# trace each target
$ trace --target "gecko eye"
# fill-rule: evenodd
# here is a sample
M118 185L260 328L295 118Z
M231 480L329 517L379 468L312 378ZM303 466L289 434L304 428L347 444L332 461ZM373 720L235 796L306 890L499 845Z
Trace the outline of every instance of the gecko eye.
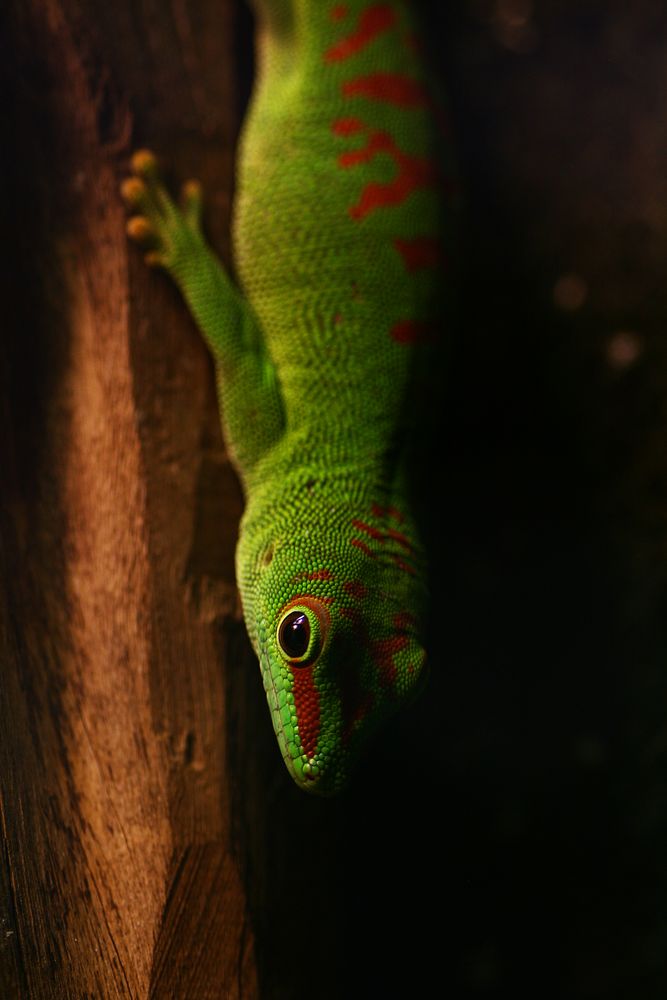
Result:
M283 614L279 622L277 632L277 641L281 653L293 666L309 666L319 654L323 644L323 629L325 622L323 615L319 608L314 606L317 602L309 600L307 604L292 604Z
M300 611L292 611L284 618L279 628L279 643L284 653L291 659L301 659L309 649L311 630L307 615Z

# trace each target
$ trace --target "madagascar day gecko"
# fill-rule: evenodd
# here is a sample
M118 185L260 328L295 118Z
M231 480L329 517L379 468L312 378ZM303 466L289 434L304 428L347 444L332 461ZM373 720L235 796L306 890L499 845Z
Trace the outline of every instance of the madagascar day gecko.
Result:
M244 487L245 505L237 547L236 570L247 629L259 659L274 727L286 765L300 788L329 795L343 787L369 738L416 692L425 673L423 638L427 599L425 558L408 501L409 412L415 362L423 363L443 322L436 305L446 259L442 227L443 209L451 195L439 156L445 126L438 102L431 96L411 3L319 0L255 0L257 75L238 155L234 240L238 285L233 284L201 233L202 195L197 182L185 183L178 207L163 188L152 153L136 152L122 194L135 213L128 223L129 236L144 249L147 263L167 270L181 291L215 359L224 438Z

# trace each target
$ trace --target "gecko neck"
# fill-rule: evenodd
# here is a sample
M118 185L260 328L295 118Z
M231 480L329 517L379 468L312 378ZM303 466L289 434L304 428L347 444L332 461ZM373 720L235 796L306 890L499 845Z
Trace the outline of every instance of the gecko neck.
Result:
M396 478L396 470L401 465L406 443L396 427L382 426L379 419L373 422L361 419L354 413L343 423L337 422L334 435L329 421L323 412L322 419L299 422L294 426L288 426L283 437L259 463L248 478L248 494L252 494L266 483L275 494L276 484L280 484L280 492L300 493L314 477L335 492L343 484L359 480L372 485L371 489L385 492Z

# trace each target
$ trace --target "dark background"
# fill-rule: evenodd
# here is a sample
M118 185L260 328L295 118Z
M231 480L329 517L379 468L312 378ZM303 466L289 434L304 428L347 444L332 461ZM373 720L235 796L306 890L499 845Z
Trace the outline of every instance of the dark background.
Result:
M233 546L242 501L220 440L210 361L176 293L126 248L118 189L132 148L149 145L160 153L172 183L196 173L206 184L211 241L228 263L234 145L252 77L252 21L240 2L126 0L107 8L90 0L10 0L0 15L1 73L7 124L2 170L6 246L12 259L0 282L6 309L1 342L2 624L2 915L0 982L2 997L233 997L292 998L405 997L657 1000L667 994L665 563L666 519L667 12L658 0L479 0L422 7L434 70L447 89L464 193L457 308L432 405L420 494L432 564L431 683L425 696L374 749L350 791L334 801L311 800L294 788L280 760L233 588ZM114 659L127 623L121 618L107 648L100 636L111 601L136 611L148 641L148 700L99 699L105 677L121 692L137 674L133 648ZM135 853L123 883L110 851L118 836L76 782L91 745L102 762L110 799ZM141 513L88 553L88 539L136 494L109 467L136 448ZM132 732L134 712L155 738L155 758L140 750L129 776L113 770L112 725ZM128 803L131 783L166 827L163 867ZM108 564L113 548L146 554L146 587L128 591L124 568ZM72 453L72 433L93 411L113 437ZM74 274L92 287L91 340L71 304ZM83 495L109 479L109 505L75 506L71 476ZM80 361L89 358L105 392L88 397ZM139 903L153 884L158 902L148 918ZM88 719L88 744L76 736L77 711ZM164 778L164 802L145 778L156 772ZM79 595L69 567L91 575Z

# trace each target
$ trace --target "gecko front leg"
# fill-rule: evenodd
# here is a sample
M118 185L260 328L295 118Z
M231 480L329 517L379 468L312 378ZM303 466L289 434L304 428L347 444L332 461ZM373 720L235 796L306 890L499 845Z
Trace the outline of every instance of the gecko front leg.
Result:
M162 183L153 154L145 150L135 153L131 162L133 174L121 187L124 199L137 213L128 220L127 234L146 250L145 259L149 266L165 268L179 287L210 349L215 362L225 439L245 487L259 459L282 437L284 423L283 406L276 374L257 320L206 241L201 228L202 192L198 182L190 181L183 185L180 206L176 205Z

